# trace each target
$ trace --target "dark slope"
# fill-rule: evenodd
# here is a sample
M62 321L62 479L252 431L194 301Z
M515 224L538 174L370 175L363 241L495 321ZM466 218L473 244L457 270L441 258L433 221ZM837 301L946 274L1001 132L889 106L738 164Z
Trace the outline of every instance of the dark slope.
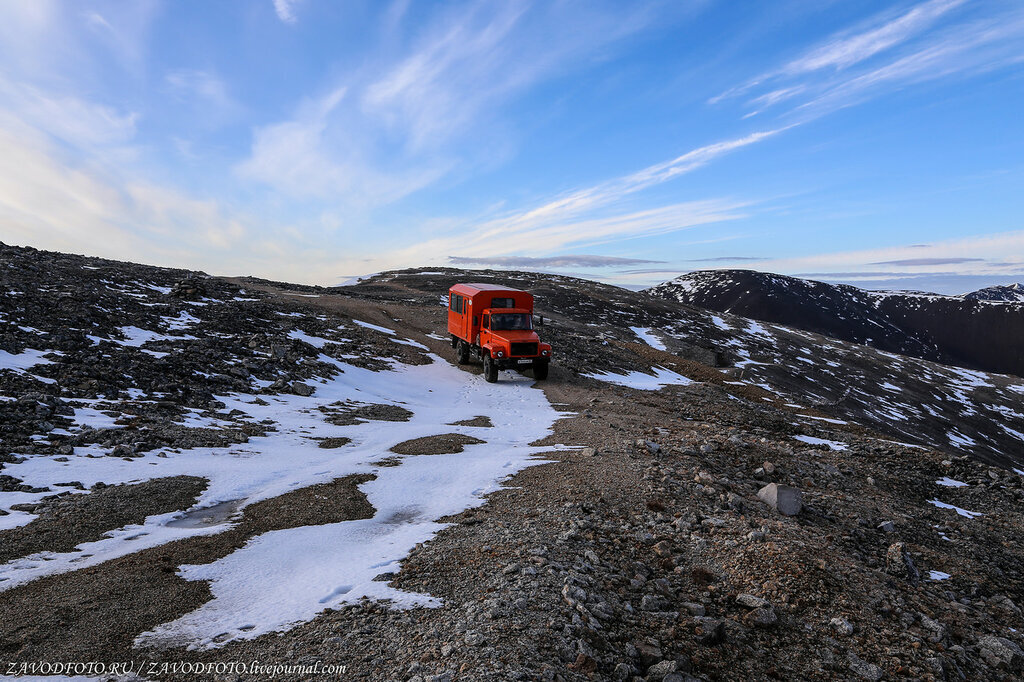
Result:
M852 286L830 284L780 275L744 270L716 270L690 273L646 290L650 295L759 320L778 323L891 352L958 366L1024 376L1024 305L1011 303L994 305L978 291L974 297L950 297L926 294L869 292Z

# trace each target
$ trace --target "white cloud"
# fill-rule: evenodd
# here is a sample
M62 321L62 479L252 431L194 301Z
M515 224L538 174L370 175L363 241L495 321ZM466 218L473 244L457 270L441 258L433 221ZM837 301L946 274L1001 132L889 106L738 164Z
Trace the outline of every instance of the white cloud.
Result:
M278 18L283 22L289 24L293 24L297 22L297 18L295 14L295 6L299 0L273 0L273 5Z
M382 170L369 156L370 152L358 135L349 135L339 126L332 126L332 116L346 96L346 88L339 88L323 97L303 104L294 119L257 129L250 156L235 168L242 178L266 184L291 197L319 199L357 209L367 209L394 201L433 182L446 170L445 164L415 166L393 171Z
M79 147L94 148L98 146L127 143L135 136L137 116L134 112L124 112L65 93L48 93L29 85L14 83L0 75L0 118L16 118L65 142Z

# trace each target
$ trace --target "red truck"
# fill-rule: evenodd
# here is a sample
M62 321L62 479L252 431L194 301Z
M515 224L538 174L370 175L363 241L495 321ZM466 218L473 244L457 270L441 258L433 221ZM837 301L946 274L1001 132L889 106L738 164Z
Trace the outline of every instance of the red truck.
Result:
M473 352L482 359L485 381L496 382L499 369L532 369L536 380L543 380L547 378L552 346L541 342L533 327L533 296L527 292L489 284L468 283L455 285L448 291L448 332L459 364L466 364Z

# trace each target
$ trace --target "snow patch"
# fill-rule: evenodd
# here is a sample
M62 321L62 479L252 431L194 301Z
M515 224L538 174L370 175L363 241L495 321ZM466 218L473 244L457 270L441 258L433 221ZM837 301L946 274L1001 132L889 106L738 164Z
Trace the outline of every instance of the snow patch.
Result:
M624 374L600 372L589 374L582 375L610 383L640 390L657 390L668 385L688 385L694 383L692 380L675 372L656 365L652 369L654 375L636 371Z
M352 320L357 325L366 328L371 329L390 335L396 335L395 331L390 329L369 323L358 320Z
M929 503L939 508L955 510L958 514L967 518L975 518L983 515L983 513L971 511L946 503L940 501L936 499L928 500Z
M848 449L848 444L836 441L804 435L796 435L792 438L802 442L813 445L826 445L832 450L839 451Z
M651 329L639 327L630 327L630 330L634 332L638 337L650 346L658 350L665 351L668 350L661 339L654 335Z

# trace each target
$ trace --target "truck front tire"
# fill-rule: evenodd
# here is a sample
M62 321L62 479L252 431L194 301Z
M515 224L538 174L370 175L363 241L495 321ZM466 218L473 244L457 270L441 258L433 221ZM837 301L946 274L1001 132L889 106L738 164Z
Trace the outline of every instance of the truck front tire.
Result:
M498 369L496 364L489 354L484 356L483 363L483 372L485 380L489 383L496 383L498 376Z
M548 379L549 360L536 360L533 365L534 378L539 381Z
M463 365L468 363L470 351L469 345L461 339L456 346L456 357L458 364Z

